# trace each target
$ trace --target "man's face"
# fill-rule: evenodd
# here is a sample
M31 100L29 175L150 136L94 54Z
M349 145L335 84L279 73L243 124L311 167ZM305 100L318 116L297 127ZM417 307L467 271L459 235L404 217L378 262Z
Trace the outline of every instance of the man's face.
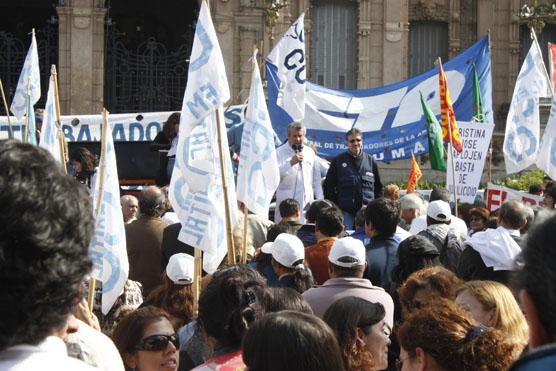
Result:
M353 134L348 136L346 143L349 152L354 156L358 156L361 154L363 142L362 140L362 136L357 134Z
M138 210L138 201L135 199L130 199L123 207L123 214L124 218L126 221L135 217L136 217Z
M288 130L288 142L290 146L296 144L303 144L304 140L304 130L302 129L297 129L293 128Z

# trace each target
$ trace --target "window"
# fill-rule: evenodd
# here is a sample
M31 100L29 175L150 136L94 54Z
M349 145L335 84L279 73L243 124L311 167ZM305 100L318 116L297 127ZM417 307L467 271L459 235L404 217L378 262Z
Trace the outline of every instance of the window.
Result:
M448 57L448 24L443 22L427 21L417 21L415 22L410 22L409 34L408 59L409 77L415 76L434 68L434 62L440 56L444 62Z

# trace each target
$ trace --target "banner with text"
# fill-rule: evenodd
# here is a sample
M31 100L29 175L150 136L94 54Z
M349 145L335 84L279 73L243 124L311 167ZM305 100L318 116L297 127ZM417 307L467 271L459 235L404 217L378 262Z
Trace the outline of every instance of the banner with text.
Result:
M489 183L486 194L487 207L489 211L493 211L499 208L505 201L510 200L517 200L521 201L525 204L534 208L538 206L542 206L544 197L531 194L525 192L519 191L503 186L493 184Z
M131 142L152 141L161 130L166 120L174 111L169 112L130 113L118 114L111 114L109 117L109 123L112 128L113 141L118 142ZM102 121L102 117L99 113L95 115L87 115L61 116L63 130L65 137L68 142L100 142L101 134L100 129ZM245 105L234 105L227 108L225 112L225 120L227 128L242 122L244 118L244 111ZM21 133L24 129L25 120L20 121L12 116L11 120L15 138L21 138ZM8 138L9 127L7 117L5 116L0 116L0 140Z
M488 150L494 127L494 124L479 123L473 122L458 122L460 136L463 149L461 154L454 150L455 186L455 192L457 197L460 202L473 203L480 183ZM452 195L454 191L451 156L447 156L447 164L446 181L447 187Z
M427 72L407 80L386 86L363 90L347 90L331 89L306 81L305 114L303 122L307 129L306 139L315 146L319 156L332 157L346 151L345 133L353 127L363 131L365 139L364 151L371 154L378 160L388 161L411 158L412 154L418 156L428 152L427 130L420 101L420 92L435 115L440 116L440 102L438 90L438 70L433 68ZM493 122L490 48L487 37L483 37L475 44L444 64L456 118L463 121L471 121L473 114L473 64L476 65L486 122ZM267 62L266 68L268 107L274 129L280 139L285 140L287 127L292 121L292 115L278 104L281 84L275 64ZM291 69L300 69L305 67L297 63L296 53L286 54L282 62Z

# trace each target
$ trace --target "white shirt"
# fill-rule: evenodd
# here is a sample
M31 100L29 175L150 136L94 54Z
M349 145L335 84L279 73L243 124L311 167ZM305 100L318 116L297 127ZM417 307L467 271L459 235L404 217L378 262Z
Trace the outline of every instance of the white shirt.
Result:
M314 200L323 198L323 193L321 183L320 168L315 152L310 148L304 145L302 152L304 158L303 161L292 166L290 162L295 153L288 142L276 149L277 163L278 161L280 176L280 182L276 192L276 201L275 218L274 222L278 223L281 219L279 208L280 203L284 200L289 198L293 198L299 202L301 209ZM305 222L303 214L300 221Z
M67 356L66 346L61 338L54 336L48 336L42 343L35 345L22 344L10 347L0 352L0 370L5 371L34 371L38 370L45 371L82 371L99 370L96 368L92 367L81 361Z
M461 219L453 215L451 217L451 222L449 225L449 229L459 234L464 241L467 237L467 226L465 222ZM426 215L421 215L412 221L409 233L415 235L422 231L427 229Z

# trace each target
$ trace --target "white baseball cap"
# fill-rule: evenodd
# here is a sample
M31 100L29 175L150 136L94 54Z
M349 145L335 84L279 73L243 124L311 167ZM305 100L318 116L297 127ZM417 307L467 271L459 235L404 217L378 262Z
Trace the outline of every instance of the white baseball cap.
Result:
M449 203L441 200L437 200L429 203L427 210L427 216L433 219L438 221L442 221L446 222L451 220L451 209Z
M168 264L166 268L166 273L168 277L176 284L180 285L184 285L192 283L194 279L194 260L193 256L183 253L179 253L171 256L169 260Z
M343 267L349 268L364 265L366 260L366 250L362 241L351 237L345 237L336 240L331 248L328 259L332 264ZM346 257L354 259L354 262L343 262L339 259Z
M260 249L265 253L272 254L273 259L282 265L289 268L295 268L295 263L305 258L305 249L301 240L294 235L286 233L282 233L277 236L274 242L266 242Z

